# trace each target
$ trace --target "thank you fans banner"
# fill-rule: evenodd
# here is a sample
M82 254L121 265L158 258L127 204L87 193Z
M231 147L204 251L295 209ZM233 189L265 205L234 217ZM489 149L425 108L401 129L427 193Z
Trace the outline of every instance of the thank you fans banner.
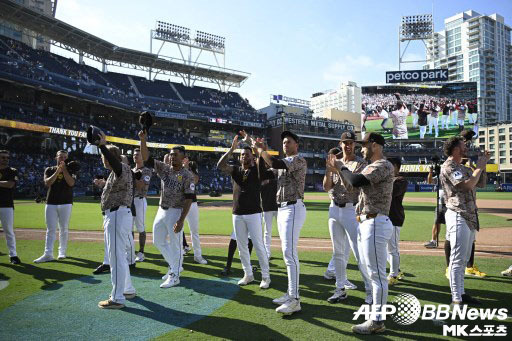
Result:
M431 69L429 70L418 70L396 71L392 71L386 72L386 83L408 83L431 82L437 82L448 81L448 69Z

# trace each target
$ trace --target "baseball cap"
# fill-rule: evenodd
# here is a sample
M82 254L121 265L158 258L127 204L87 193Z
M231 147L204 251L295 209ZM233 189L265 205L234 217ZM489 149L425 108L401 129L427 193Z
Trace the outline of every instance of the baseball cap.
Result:
M374 142L379 144L383 146L385 146L385 140L383 136L379 134L374 132L371 132L366 134L363 140L355 141L355 142L363 144Z
M354 141L356 140L356 136L354 132L352 131L346 131L341 134L341 139L342 143L344 141L350 140Z
M289 137L290 137L295 140L295 142L299 143L299 139L298 136L290 131L283 131L281 134L281 140L284 140L284 138Z

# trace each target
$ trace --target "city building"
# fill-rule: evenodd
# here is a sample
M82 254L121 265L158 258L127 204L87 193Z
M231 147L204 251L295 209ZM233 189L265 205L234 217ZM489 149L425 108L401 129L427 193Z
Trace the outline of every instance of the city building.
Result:
M35 49L42 49L46 51L50 51L50 43L44 39L42 35L35 32L6 21L0 19L0 35L16 40L20 41ZM24 5L35 11L54 18L57 4L57 0L16 0L17 3Z
M429 61L424 68L432 69L445 68L449 70L449 82L477 82L477 88L479 119L479 125L488 125L506 121L512 121L512 65L511 26L505 25L504 18L500 14L484 15L471 10L444 19L444 29L433 34L433 38L427 44L427 57Z
M492 154L490 162L498 165L501 177L500 178L503 183L512 183L512 123L507 124L500 124L491 126L481 127L479 128L477 140L475 144L483 150L489 150Z
M330 110L334 109L340 112L355 113L360 114L361 108L361 88L354 82L349 81L341 83L338 89L319 92L312 95L311 100L311 108L313 111L313 116L318 117L336 119Z

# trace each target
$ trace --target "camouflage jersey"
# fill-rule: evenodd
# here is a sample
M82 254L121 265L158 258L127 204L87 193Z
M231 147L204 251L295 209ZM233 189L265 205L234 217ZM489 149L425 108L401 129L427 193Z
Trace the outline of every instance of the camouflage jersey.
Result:
M359 201L356 207L356 211L358 215L378 214L388 215L391 203L394 177L394 168L392 164L385 159L380 159L366 166L361 173L370 183L370 184L360 187Z
M122 172L120 177L117 176L114 171L111 171L106 181L101 197L101 210L105 211L116 207L123 206L131 207L133 196L133 179L131 170L129 166L121 162Z
M277 203L293 201L304 198L305 178L306 178L307 164L305 159L297 154L292 156L281 159L286 165L287 169L278 169L277 190Z
M331 176L333 186L328 192L330 199L339 204L354 203L354 204L358 202L359 192L359 188L350 186L349 184L345 184L343 180L336 173L332 173ZM361 172L368 164L366 160L358 156L356 156L354 160L343 162L343 159L337 160L336 161L338 168L344 167L348 168L351 172L356 174Z
M145 185L141 190L135 189L134 197L146 197L147 195L148 190L152 174L152 172L151 168L145 167L139 168L135 167L131 170L134 172L140 171L142 174L140 180L144 182Z
M191 199L195 191L195 186L193 174L185 168L175 171L172 166L158 160L154 160L154 168L156 173L162 182L160 202L160 206L166 208L183 208L186 194L190 194Z

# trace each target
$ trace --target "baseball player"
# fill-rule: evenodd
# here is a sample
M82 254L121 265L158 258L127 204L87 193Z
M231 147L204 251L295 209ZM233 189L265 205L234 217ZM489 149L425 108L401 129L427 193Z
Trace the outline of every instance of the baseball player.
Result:
M261 187L261 199L263 212L264 230L264 237L265 247L269 261L271 257L271 250L272 230L273 222L274 218L277 218L277 212L278 208L276 200L275 200L277 192L277 180L274 178L270 179L262 180Z
M127 246L127 260L130 268L136 268L136 261L135 246L133 228L134 223L137 214L135 209L134 200L133 200L135 192L135 185L137 180L136 175L140 178L142 173L135 173L132 169L132 178L133 184L132 186L133 190L132 201L130 208L132 216L132 228L131 232L128 236ZM126 155L121 155L121 162L126 165L130 166L129 160Z
M126 256L126 248L133 224L131 208L133 197L133 176L129 166L121 162L121 153L118 147L111 145L106 146L106 136L102 131L99 143L99 148L101 152L104 166L111 171L103 188L101 199L101 209L104 215L104 228L106 237L108 256L110 262L112 287L112 291L109 299L99 302L98 307L104 309L119 309L124 308L125 299L130 299L135 297L136 293L131 281L130 271Z
M136 214L134 221L135 226L139 234L139 250L136 255L135 261L140 262L144 261L144 250L146 239L145 224L145 220L147 208L147 194L152 174L152 170L149 168L144 166L141 153L139 148L135 148L133 154L133 160L135 163L135 167L131 170L134 172L141 172L141 180L135 180L135 186L134 203Z
M305 159L298 154L299 140L297 135L289 131L283 131L281 135L283 150L285 157L281 159L272 156L267 152L263 139L257 139L254 143L259 155L263 158L269 167L277 170L277 188L276 200L278 204L278 213L277 218L279 234L281 241L283 256L287 268L288 282L288 290L283 296L273 300L273 303L279 305L276 312L286 315L292 314L301 310L299 292L299 285L300 265L298 257L298 244L300 233L306 217L306 209L303 201L307 164Z
M351 186L343 182L339 174L339 169L346 167L354 173L359 173L368 165L367 161L355 155L354 150L355 133L351 131L346 131L341 136L340 144L341 150L337 148L331 150L330 157L327 161L326 166L326 173L323 180L323 188L328 192L331 199L331 204L329 208L329 230L333 247L333 256L335 268L336 284L334 295L328 298L328 302L333 303L339 302L347 297L345 289L346 273L350 246L357 262L363 278L368 301L369 303L372 296L372 289L370 280L367 273L366 268L361 262L357 238L358 232L358 223L356 219L355 208L359 194L359 188Z
M358 203L356 207L357 219L359 221L358 240L360 247L360 255L364 264L365 264L372 283L373 303L376 313L373 317L361 324L352 327L352 331L359 334L370 334L384 332L385 328L381 313L382 307L387 302L388 286L386 275L387 245L392 235L393 226L388 216L392 197L394 170L393 165L384 158L383 151L385 140L381 135L376 133L368 133L361 142L363 156L370 164L364 168L360 174L355 174L345 167L341 168L339 173L347 183L354 187L360 187L360 194Z
M435 221L432 230L432 239L428 242L423 245L427 248L438 248L439 235L441 228L441 224L445 224L445 218L446 206L444 196L444 192L441 186L439 189L439 198L438 205L436 205L435 217ZM433 175L433 171L432 166L429 170L429 173L427 177L427 184L434 184L439 187L438 177ZM440 168L437 164L436 167L439 167L438 171L440 171Z
M261 181L266 179L266 174L272 172L266 171L262 166L258 171L258 166L254 163L254 158L251 147L244 147L240 155L240 167L229 166L227 162L237 148L239 135L235 135L231 147L220 159L217 165L218 169L232 177L233 185L233 224L241 261L244 272L244 277L238 281L238 285L243 286L248 284L254 281L253 271L250 260L250 256L248 248L248 237L250 236L258 258L262 275L262 279L260 283L260 288L265 289L269 288L270 283L269 262L264 244L262 232L262 213L260 193Z
M16 242L13 228L14 208L14 191L18 177L18 171L14 168L9 167L9 159L10 155L8 150L0 150L0 222L4 231L9 252L10 263L15 264L20 264L21 262L16 251Z
M234 227L231 235L230 240L228 247L228 253L227 258L226 265L221 272L220 275L224 277L227 276L231 273L231 268L234 255L235 252L237 248L237 244L235 232ZM248 239L248 249L250 256L252 253L253 245L249 234ZM254 268L253 266L253 270L254 272Z
M182 146L178 146L171 149L169 157L171 165L161 161L156 160L149 156L149 152L146 143L146 133L140 130L139 135L141 142L141 152L145 166L149 167L154 169L157 175L162 181L162 186L159 206L153 226L153 243L159 249L170 268L163 277L164 281L160 286L162 288L169 288L178 285L180 282L179 278L183 262L182 245L182 231L185 219L189 211L195 191L195 185L192 173L187 170L183 167L183 159L185 156L185 148ZM169 241L166 239L169 235Z
M394 167L394 174L391 205L389 212L389 218L393 226L393 231L392 236L387 245L388 253L388 261L390 264L390 273L388 277L388 284L393 285L397 284L399 279L403 278L403 274L400 268L400 254L399 250L400 232L402 226L405 220L405 211L402 202L408 186L407 180L402 176L400 174L401 160L398 158L392 158L388 160Z
M408 139L407 121L407 116L409 115L409 111L405 103L400 100L400 94L394 94L397 99L396 106L395 110L389 113L390 118L392 119L393 125L393 129L392 133L393 135L393 139Z
M200 243L199 232L199 211L196 192L195 190L192 199L192 203L189 211L187 215L186 220L189 226L192 242L192 247L194 251L194 261L200 264L207 264L207 262L202 256L202 251ZM192 173L194 184L196 189L199 182L199 177L197 164L193 161L189 161L188 156L184 161L184 167ZM183 236L184 243L185 242L184 235Z
M462 158L467 156L467 147L462 137L454 136L445 141L444 152L447 157L441 168L440 180L445 192L447 211L445 216L447 229L446 236L451 245L450 262L450 275L449 279L452 297L452 305L479 303L479 301L464 293L464 271L469 259L476 232L480 229L476 204L476 187L482 187L486 184L484 174L486 165L490 158L490 153L486 151L477 161L475 171L463 165Z
M58 259L65 259L68 241L68 233L69 221L71 216L73 200L73 189L78 174L69 170L66 164L68 154L64 149L57 152L55 160L58 165L46 168L44 175L44 184L48 188L45 212L46 228L47 226L44 255L34 260L35 263L49 262L54 260L53 251L56 236L57 224L59 228L59 242Z

